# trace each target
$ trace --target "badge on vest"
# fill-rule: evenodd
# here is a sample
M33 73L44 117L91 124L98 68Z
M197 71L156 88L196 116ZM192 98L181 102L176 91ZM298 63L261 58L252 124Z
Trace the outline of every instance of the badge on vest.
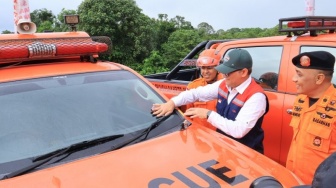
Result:
M302 109L302 107L298 106L294 106L294 110L300 112Z
M297 101L300 103L304 103L304 100L300 99Z
M331 111L329 110L333 111L336 111L336 109L329 106L326 106L325 109L327 111Z
M321 143L321 138L317 136L316 136L313 141L313 145L319 147L320 147Z
M319 116L323 119L327 118L330 119L333 117L331 116L330 116L324 113L319 112L315 112L319 115L321 115Z

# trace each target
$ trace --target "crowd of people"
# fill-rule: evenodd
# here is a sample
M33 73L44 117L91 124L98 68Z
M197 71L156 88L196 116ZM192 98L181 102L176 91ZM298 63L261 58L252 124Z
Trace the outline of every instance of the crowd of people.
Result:
M248 51L238 48L229 51L224 57L214 49L203 50L196 63L201 72L201 77L190 83L187 90L172 98L168 102L161 104L153 104L152 113L157 117L168 115L177 107L187 104L187 109L184 114L208 127L221 133L263 154L263 146L264 132L262 128L262 121L269 108L268 99L262 87L256 83L251 76L253 61ZM336 90L332 82L335 61L335 57L331 53L324 51L315 51L298 54L292 60L296 73L292 79L296 86L298 94L293 105L292 114L290 125L293 129L293 135L286 163L286 167L302 179L306 185L317 185L322 182L326 185L335 183L336 177L330 178L329 182L315 179L318 174L317 169L325 168L325 160L331 164L336 164L335 160L336 144Z

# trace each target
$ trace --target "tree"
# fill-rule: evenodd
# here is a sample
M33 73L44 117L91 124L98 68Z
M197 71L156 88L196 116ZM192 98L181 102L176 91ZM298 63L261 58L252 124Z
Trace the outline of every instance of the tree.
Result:
M139 65L150 53L154 48L152 36L152 31L153 21L147 16L141 13L141 9L136 4L134 0L106 0L102 1L92 0L85 0L79 5L78 11L81 21L79 25L81 29L87 32L91 35L104 35L110 37L113 43L114 48L109 60L116 61L132 67L137 70L141 68Z
M160 51L162 50L162 44L163 44L168 41L169 36L175 31L178 29L175 27L175 23L173 21L169 21L168 19L168 15L166 14L159 14L158 17L158 19L154 20L154 24L153 31L154 36L153 37L155 45L155 50Z
M176 28L179 29L194 29L192 25L191 26L191 22L187 21L185 21L185 18L181 16L176 16L177 17L170 19L172 20L170 21L174 23Z
M42 32L46 30L54 30L54 24L56 20L56 17L53 15L52 11L48 10L44 8L45 9L40 9L34 10L31 14L30 12L31 21L35 23L37 27L37 32Z
M194 47L202 41L202 37L199 34L197 30L193 29L183 30L185 29L180 29L171 34L167 43L163 44L163 48L162 46L163 52L163 58L166 59L167 63L167 68L170 68L169 69L173 67L185 57Z
M206 34L214 34L215 32L215 31L212 26L205 22L201 22L203 23L198 24L197 28L201 33Z
M8 30L4 30L4 32L3 30L1 34L9 34L14 33Z
M140 72L140 74L144 75L157 73L164 72L166 72L170 70L167 68L166 61L160 54L159 51L152 51L150 56L143 61L143 66ZM154 67L156 68L153 68Z

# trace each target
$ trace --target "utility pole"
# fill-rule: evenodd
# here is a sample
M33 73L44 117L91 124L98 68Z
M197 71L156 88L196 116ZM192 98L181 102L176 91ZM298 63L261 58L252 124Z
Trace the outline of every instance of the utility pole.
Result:
M305 8L306 12L306 16L314 16L315 14L314 15L315 7L315 0L305 0L306 7Z

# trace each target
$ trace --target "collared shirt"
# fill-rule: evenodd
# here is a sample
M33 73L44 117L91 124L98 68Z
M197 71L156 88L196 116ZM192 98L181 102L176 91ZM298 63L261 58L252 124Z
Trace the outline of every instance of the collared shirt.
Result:
M262 93L254 93L245 103L239 112L237 116L235 121L230 120L213 111L209 116L208 120L211 124L224 132L229 135L236 138L241 138L245 136L254 126L259 118L265 113L266 107L266 96ZM173 97L172 100L174 102L175 106L179 106L191 103L197 100L202 101L206 101L210 100L217 99L219 86L224 79L223 79L211 84L182 92L177 96ZM237 93L242 94L251 82L252 78L250 77L236 88L231 88L227 87L230 92L228 98L228 102L229 104L234 97Z

